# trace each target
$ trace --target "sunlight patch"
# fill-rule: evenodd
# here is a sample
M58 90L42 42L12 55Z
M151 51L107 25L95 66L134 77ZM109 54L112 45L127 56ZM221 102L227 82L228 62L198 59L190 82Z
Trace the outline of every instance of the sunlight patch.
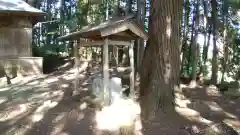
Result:
M121 101L116 101L116 103L113 103L111 106L105 107L100 111L96 112L96 116L97 128L101 130L114 131L118 131L121 127L125 127L125 126L129 127L134 125L135 127L135 121L138 115L140 115L140 109L139 105L129 100L119 100ZM141 126L137 125L139 129Z
M22 113L27 111L28 107L28 105L26 104L23 104L19 105L19 111Z
M4 103L4 102L8 101L8 98L4 97L0 97L0 104Z
M212 121L211 121L200 116L196 116L194 117L186 117L186 118L191 120L192 121L197 121L195 122L206 124L210 124L214 122Z
M65 113L62 113L60 114L51 122L56 123L63 119L65 115Z
M221 133L220 129L216 126L218 125L213 125L212 127L213 131L215 131L217 133Z
M4 111L3 110L0 114L0 121L4 121L13 119L20 115L24 113L28 110L28 104L21 104L19 105L18 105L10 107Z
M117 111L112 109L108 107L104 107L102 111L98 112L97 112L96 116L97 126L98 129L103 130L116 131L122 126L130 126L132 123L131 119L129 115L124 114L116 115L119 114L119 110Z
M71 80L75 78L76 76L73 74L69 75L65 75L64 74L63 79L67 80Z
M196 81L194 80L192 80L189 85L189 88L196 88L198 85Z
M175 107L175 109L181 116L188 117L194 117L192 116L196 117L194 116L200 116L200 113L192 109L186 108Z
M208 105L211 110L214 111L218 111L219 112L224 110L215 102L206 102L205 101L206 105Z
M30 85L30 86L39 84L41 82L37 81L34 81L29 83L26 85Z
M82 88L82 91L88 91L90 89L86 88Z
M61 88L68 88L69 86L69 84L63 84L62 83Z
M83 110L87 108L87 103L85 102L83 102L79 107L80 110Z
M83 119L84 117L84 113L79 113L78 116L77 120L79 121Z
M230 118L234 119L238 119L237 116L236 116L233 114L226 112L223 113Z
M53 83L58 81L60 79L56 78L48 78L50 79L46 79L45 82L48 83Z
M166 34L168 37L169 39L171 36L172 31L171 24L171 17L167 16L166 21L167 26L166 29Z
M68 71L70 73L71 73L75 74L77 71L78 69L80 73L81 72L87 68L88 64L88 62L85 62L78 67L79 68L74 68Z
M59 91L54 91L52 94L55 96L60 96L64 95L64 92L61 90L57 90Z
M4 88L0 88L0 92L7 91L11 89L12 88L6 87Z
M188 100L184 100L177 98L175 98L175 102L179 107L183 108L187 108L187 105L191 103L191 101L187 99Z
M26 132L30 129L32 125L21 125L20 127L16 126L13 127L6 132L5 135L22 135L26 134Z
M223 122L232 127L239 128L238 131L240 128L240 124L238 120L226 119L224 119Z
M54 127L51 133L51 135L59 135L61 131L62 131L65 126L65 124L58 124L58 125Z
M49 97L49 94L51 93L47 92L43 92L45 93L41 93L40 96L43 97ZM39 96L39 95L38 94L38 96Z
M52 108L56 106L56 105L59 103L54 101L53 103L51 100L46 100L48 101L45 101L43 105L46 107Z
M32 118L32 122L38 122L42 120L44 116L45 115L41 113L37 113L33 115Z
M32 117L32 121L34 122L38 122L43 119L45 113L51 108L55 107L58 103L59 102L51 102L51 100L48 100L44 102L43 105L42 105L36 109L36 110Z
M168 62L165 67L165 70L164 79L166 83L169 83L171 75L171 66ZM169 55L168 53L167 55Z

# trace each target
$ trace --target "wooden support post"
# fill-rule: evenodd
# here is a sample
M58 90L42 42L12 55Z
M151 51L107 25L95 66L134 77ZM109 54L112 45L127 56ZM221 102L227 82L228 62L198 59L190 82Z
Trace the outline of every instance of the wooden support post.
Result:
M115 66L118 67L118 47L117 46L113 46L113 53L115 62Z
M103 78L104 82L103 80L104 92L104 103L105 105L109 105L110 103L111 92L109 88L108 90L109 80L109 65L108 61L109 63L108 58L108 44L109 46L108 37L107 39L106 37L105 42L103 46Z
M118 63L119 57L119 52L118 54L119 51L117 46L116 48L116 59L115 57L116 61L116 67L118 67L118 65L119 61Z
M140 52L141 40L139 39L137 39L137 45L136 43L137 47L137 51L136 55L137 53L137 58L136 65L137 69L135 70L139 71L140 63Z
M78 48L79 50L79 45L76 39L74 42L74 53L75 61L75 65L74 65L76 69L75 76L75 90L76 92L78 88L79 78L79 67L80 63L79 59L79 55L78 52L79 54L78 50L79 52Z
M135 82L134 77L134 71L135 73L134 64L134 50L133 52L134 48L133 45L134 47L134 41L132 41L130 46L129 47L129 51L130 65L131 69L130 78L130 96L133 96L134 90L134 83L135 85L134 80Z

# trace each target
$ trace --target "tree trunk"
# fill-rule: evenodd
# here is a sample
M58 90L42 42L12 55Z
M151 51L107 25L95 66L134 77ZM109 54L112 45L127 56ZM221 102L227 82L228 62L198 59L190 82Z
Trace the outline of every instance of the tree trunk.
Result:
M189 32L190 28L189 27L190 11L191 10L190 7L190 1L188 0L185 1L184 10L185 11L184 15L185 13L184 18L184 27L183 38L181 51L183 54L182 53L181 64L181 75L185 75L184 68L184 66L186 62L187 58L186 59L188 51L187 50L188 44L187 42L189 38L188 37Z
M194 31L194 37L192 45L192 57L193 55L192 64L192 75L191 73L192 77L192 84L193 82L195 86L196 82L197 74L196 68L197 70L197 66L198 50L198 42L197 44L198 35L199 19L200 19L199 16L199 0L197 0L196 5L196 20L194 29L193 33Z
M212 30L212 25L209 25L208 29L208 33L207 42L206 46L204 46L203 53L203 64L206 68L206 64L208 56L208 49L210 45L210 42Z
M145 31L145 26L143 25L145 25L146 11L146 0L142 0L141 9L142 7L142 20L141 18L142 25L142 27ZM141 64L142 58L143 58L144 50L145 49L144 46L144 40L141 40L139 50L139 65L138 66L142 65Z
M132 11L132 5L133 1L132 0L128 0L127 3L127 14L131 13Z
M137 72L138 72L138 68L139 68L142 57L142 53L144 49L143 46L144 48L144 40L143 40L140 38L136 40L135 45L135 58L136 64L135 62L136 67L135 67ZM137 21L139 25L143 30L144 28L144 21L145 15L144 10L145 6L144 8L145 4L144 6L144 0L137 0Z
M226 0L224 0L223 7L223 14L224 30L224 57L222 67L223 67L222 72L221 84L222 83L224 82L224 79L225 73L227 69L229 53L228 46L229 48L229 37L230 39L229 35L228 20L228 1Z
M211 83L215 85L217 83L217 79L218 65L217 54L218 56L217 41L217 1L215 0L211 0L212 12L212 20L213 26L212 24L213 28L213 50L212 65L212 70Z
M188 53L189 53L188 58L188 65L187 70L188 68L188 74L191 74L190 70L191 64L193 61L192 57L194 56L191 54L195 53L191 50L193 50L194 38L195 27L194 27L196 22L197 16L197 7L195 3L193 14L193 17L191 27L192 30L190 43Z
M204 73L204 66L206 66L207 55L208 51L210 38L211 32L211 27L209 21L208 13L208 9L207 4L205 0L202 0L204 13L204 17L206 20L205 24L204 37L204 42L202 56L202 61L200 69L200 73ZM208 35L209 33L209 37Z
M140 99L142 110L142 119L150 119L154 117L156 112L160 107L163 111L168 111L173 109L174 91L174 87L179 84L180 62L180 25L182 16L183 0L151 0L150 3L151 5L149 21L149 38L147 46L145 51L141 69L140 88Z

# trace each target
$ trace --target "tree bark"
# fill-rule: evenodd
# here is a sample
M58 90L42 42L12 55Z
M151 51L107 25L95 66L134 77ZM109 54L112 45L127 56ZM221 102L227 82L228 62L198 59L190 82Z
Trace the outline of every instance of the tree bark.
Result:
M212 21L213 25L212 23L213 29L213 50L212 65L212 70L211 83L215 85L217 82L217 78L218 66L218 62L217 58L218 54L217 43L217 2L216 0L212 0L211 2L212 10Z
M149 21L149 38L147 46L145 50L143 59L142 66L140 82L140 101L142 109L142 119L148 120L154 117L157 110L160 108L164 111L172 110L174 106L173 104L174 96L174 87L179 84L180 62L180 25L182 16L183 0L151 0L150 3L151 5Z
M223 7L222 6L223 10L223 15L224 31L224 57L222 66L223 70L222 68L222 74L221 83L225 82L224 81L225 72L227 71L229 55L229 48L228 50L230 37L229 35L230 35L229 31L228 16L229 18L228 13L228 1L226 0L224 0Z
M136 60L135 64L136 72L138 72L138 69L140 65L143 53L144 47L144 40L140 38L136 40L135 43L135 62ZM144 0L137 0L137 21L139 26L143 29L144 29L144 23L145 13L144 11L145 7Z
M142 0L142 5L141 3L142 11L142 20L141 18L142 23L142 27L145 31L145 25L146 11L146 0ZM141 64L141 63L143 56L145 47L144 46L144 40L141 40L139 50L139 65L138 66L142 65Z

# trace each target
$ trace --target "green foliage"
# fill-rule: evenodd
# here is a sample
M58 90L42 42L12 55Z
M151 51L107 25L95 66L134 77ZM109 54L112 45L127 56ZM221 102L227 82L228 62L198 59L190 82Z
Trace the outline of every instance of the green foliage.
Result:
M60 42L56 39L62 35L78 30L84 26L101 22L106 19L106 11L108 11L110 17L113 16L117 8L117 0L103 0L99 1L93 0L49 0L35 3L36 7L48 13L45 22L37 24L34 28L33 33L33 54L36 56L41 56L48 59L48 56L56 57L60 57L63 53L68 55L69 57L72 53L73 42ZM224 30L227 29L231 36L229 39L230 40L229 51L229 62L227 71L227 75L235 79L238 79L240 75L240 54L240 46L239 25L240 19L238 15L238 9L240 9L240 0L218 0L218 14L218 28L217 32L219 39L224 42ZM191 29L194 22L194 17L196 14L194 10L195 0L185 0L182 25L182 39L184 40L182 44L182 52L184 55L182 62L182 75L186 76L190 76L192 59L191 44L192 46L191 35L195 31ZM212 21L211 10L212 10L210 1L202 1L200 4L200 21L198 34L203 34L208 31L210 25L205 25L207 22L211 25ZM203 54L202 50L203 46L198 49L197 66L196 72L199 72L202 66L204 74L208 74L210 68L203 64ZM221 62L219 66L220 68L224 61L223 55L219 55L217 59ZM204 6L206 6L208 20L204 22ZM129 1L127 0L120 0L121 6L125 3L127 9ZM148 31L148 19L146 16L144 26L146 31ZM148 12L150 8L148 0L146 2L146 11ZM136 4L136 0L132 0L132 5ZM211 58L209 56L206 61L211 62ZM135 6L132 6L132 11L136 11ZM212 43L212 38L209 42ZM227 19L223 20L225 16ZM218 49L222 51L222 48ZM56 6L60 4L60 6Z
M235 9L240 9L240 0L228 0L231 7Z
M57 39L58 37L66 34L69 32L75 31L80 28L87 25L103 21L105 18L105 12L106 8L102 2L95 4L91 3L91 1L87 0L53 0L49 1L42 1L35 6L48 13L45 22L40 23L35 26L33 30L33 45L34 55L40 56L44 56L54 54L60 55L60 53L67 53L69 56L71 53L72 43L70 42L59 42ZM112 9L114 5L110 0L110 8ZM59 5L61 6L56 6Z

